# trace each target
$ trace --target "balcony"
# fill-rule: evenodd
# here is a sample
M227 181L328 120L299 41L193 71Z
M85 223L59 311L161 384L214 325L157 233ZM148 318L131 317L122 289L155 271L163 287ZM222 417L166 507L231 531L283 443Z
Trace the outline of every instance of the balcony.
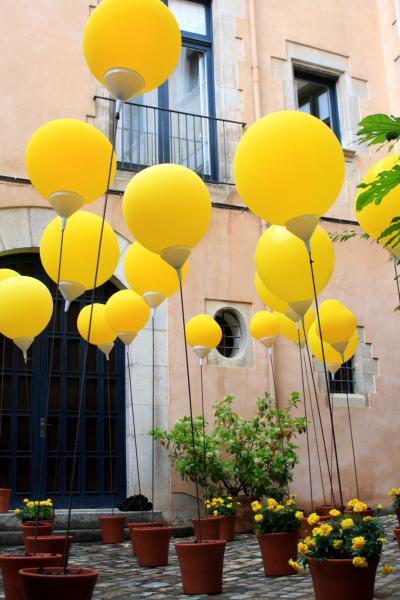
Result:
M116 144L116 151L119 169L136 172L152 165L169 162L184 165L196 172L205 181L211 183L233 185L233 159L236 147L243 133L245 123L155 107L132 102L125 102L118 130ZM95 99L114 103L111 99L95 95Z

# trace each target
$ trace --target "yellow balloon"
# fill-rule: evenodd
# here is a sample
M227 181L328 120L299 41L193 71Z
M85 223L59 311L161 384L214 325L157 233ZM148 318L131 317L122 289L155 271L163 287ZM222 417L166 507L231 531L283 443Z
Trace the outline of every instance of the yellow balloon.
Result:
M173 266L178 267L182 265L190 254L190 250L202 239L209 225L211 217L211 201L209 192L205 184L197 174L184 166L173 164L162 164L144 169L132 178L125 191L123 201L123 215L128 227L135 239L148 249L161 255L163 259Z
M2 268L1 270L0 268L0 282L11 277L20 276L20 274L14 270L6 268Z
M115 331L110 326L106 318L105 309L105 304L93 303L95 304L85 306L79 313L77 321L77 328L82 338L88 342L99 347L99 349L105 353L107 357L113 346L116 335ZM90 327L90 337L89 334L89 325Z
M285 315L281 313L274 311L273 314L279 319L280 329L280 334L287 339L298 345L298 329L295 323L289 318ZM305 314L304 319L304 328L307 334L315 319L315 314L314 310L311 306ZM300 321L299 325L300 339L300 345L303 346L305 341L303 327L302 323Z
M179 59L181 48L181 36L178 24L170 10L159 0L102 0L89 17L83 35L83 48L85 59L90 70L96 79L108 88L115 97L126 101L135 94L147 92L160 86L170 75L175 68Z
M25 162L28 175L37 192L50 202L61 217L68 217L83 205L91 202L103 195L107 189L109 168L112 157L112 167L110 184L114 177L116 169L116 160L109 140L99 131L95 127L76 119L59 119L51 121L37 129L31 137L26 147Z
M222 338L222 332L221 328L214 318L207 314L200 314L190 319L186 324L185 329L187 342L196 352L201 359L212 349L217 347Z
M274 294L266 287L258 273L256 271L255 276L255 285L257 293L262 302L271 309L280 312L285 313L289 310L289 306L287 301L283 300Z
M150 310L148 305L139 294L132 290L122 290L113 294L108 300L105 306L105 315L108 322L112 329L116 332L118 336L124 343L129 344L140 330L146 325L150 315Z
M69 302L76 298L85 291L93 288L102 223L102 219L97 215L84 211L80 211L69 217L64 233L60 277L60 289L65 299ZM62 231L60 225L60 218L56 217L48 224L43 233L40 243L40 256L43 267L53 281L57 282ZM106 282L112 275L118 263L120 251L117 238L111 226L106 221L104 227L96 287Z
M351 359L357 350L358 342L358 334L356 329L348 342L348 344L343 354L334 349L331 344L323 341L324 354L328 369L332 372L336 371L339 366ZM318 334L318 325L317 321L314 321L307 334L308 344L311 352L322 364L323 360L323 357L321 345L321 340Z
M336 199L344 182L345 168L344 155L340 144L333 131L319 119L300 111L287 110L268 114L254 123L246 132L239 142L234 159L234 179L241 197L248 207L259 217L273 224L284 225L290 220L305 215L313 215L322 216L330 207Z
M321 325L323 340L332 345L340 352L346 348L348 341L352 336L356 330L357 324L356 318L352 312L339 301L335 299L328 299L321 303L319 307ZM317 328L317 334L319 334L319 328ZM334 346L338 343L338 347ZM344 345L340 346L342 342Z
M360 189L357 195L355 204L357 220L362 228L368 235L377 240L380 235L391 223L393 218L399 216L400 212L400 191L399 186L396 186L384 197L380 204L371 203L361 210L357 212L357 199L364 190ZM382 171L391 170L395 164L399 164L400 154L388 156L378 161L366 174L362 182L366 184L371 183ZM396 256L400 257L400 244L390 249ZM384 245L388 238L379 241Z
M261 235L256 248L256 268L264 284L275 294L282 299L286 300L296 312L302 312L296 307L296 303L309 305L314 296L308 252L303 241L283 227L279 226L271 226ZM310 240L317 295L321 292L328 282L333 272L335 259L333 245L328 235L321 226L317 226Z
M264 343L267 347L272 346L274 339L280 332L280 321L276 314L263 310L254 314L249 324L249 330L251 334L255 339Z
M124 270L126 278L131 288L140 295L143 296L145 300L151 307L156 308L166 297L170 297L179 290L179 281L175 270L169 265L157 254L148 250L135 241L126 252L124 264ZM188 272L188 260L182 268L182 282L185 282Z
M12 339L23 352L26 359L26 353L34 338L42 332L49 323L53 310L53 302L51 294L45 285L35 278L24 276L13 276L3 280L0 284L0 332Z

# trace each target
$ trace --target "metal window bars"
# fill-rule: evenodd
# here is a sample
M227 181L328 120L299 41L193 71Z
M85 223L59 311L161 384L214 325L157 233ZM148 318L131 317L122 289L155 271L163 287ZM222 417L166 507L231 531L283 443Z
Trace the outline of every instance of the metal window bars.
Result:
M334 374L330 374L330 392L340 394L353 394L355 390L355 372L353 364L353 359L351 359L343 364L341 368Z

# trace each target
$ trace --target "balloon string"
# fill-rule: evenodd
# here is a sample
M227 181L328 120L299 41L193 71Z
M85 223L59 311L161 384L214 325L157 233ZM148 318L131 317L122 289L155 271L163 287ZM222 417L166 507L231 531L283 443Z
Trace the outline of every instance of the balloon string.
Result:
M205 498L208 499L208 486L207 463L206 439L205 422L204 397L203 371L203 361L204 360L200 359L200 375L201 395L202 421L203 445L203 458L204 464L203 475L205 486Z
M201 506L199 493L198 474L198 466L195 439L194 425L192 400L190 378L188 352L185 325L185 317L183 296L182 283L180 276L178 272L180 293L181 307L185 356L188 391L191 431L191 438L194 467L194 473L196 494L197 510L199 539L196 541L201 542L202 540L201 513Z
M270 360L271 369L273 380L274 392L276 407L278 415L278 423L280 432L282 435L282 427L281 423L280 410L278 398L275 370L272 355L272 349L268 347L268 352ZM284 447L283 436L281 435L281 444L282 458L284 461ZM287 493L288 497L290 495L289 484L289 477L288 475L286 485Z
M132 422L135 450L136 467L138 484L138 488L140 500L140 504L141 520L143 520L143 505L141 489L141 483L139 465L138 451L138 447L136 431L136 426L134 409L133 396L133 392L132 383L130 362L129 355L129 348L127 345L126 353L127 359L128 373L130 396L131 409L132 417Z
M300 328L299 323L297 327L298 341L299 353L302 387L304 406L304 416L306 423L306 432L307 454L308 460L309 480L310 492L311 508L311 512L313 512L314 508L313 492L312 473L311 463L309 431L308 425L309 426L307 410L307 406L305 388L304 374L303 365L301 343L300 332Z
M397 258L395 257L393 257L393 261L395 274L395 279L397 287L399 303L400 305L400 288L399 275L397 267Z
M1 379L0 386L0 444L1 442L2 425L3 411L3 401L4 381L5 361L6 339L3 335L2 354Z
M108 416L108 432L109 456L109 460L110 464L109 468L110 478L111 493L112 505L112 515L114 515L114 506L115 502L114 487L114 476L112 450L112 445L111 422L111 408L110 385L109 362L108 358L105 362L106 370L106 384L107 394Z
M114 120L114 124L112 136L112 146L107 181L107 186L104 203L99 241L93 285L90 303L90 311L87 340L85 347L79 393L78 410L77 424L76 428L73 455L70 484L68 510L64 558L63 563L63 571L65 574L68 564L69 557L67 551L67 542L70 531L72 510L73 492L78 450L80 428L80 424L82 417L85 382L89 345L93 316L93 308L99 268L102 242L105 224L105 220L108 203L109 193L117 131L120 113L115 111Z
M313 428L316 447L321 482L321 486L323 497L324 505L326 505L326 500L324 482L323 478L320 451L316 428L315 417L314 409L312 401L312 397L310 384L307 366L305 354L303 351L303 358L305 378L307 383L307 388L309 400L310 402L311 416Z
M346 396L347 408L349 424L350 435L351 439L352 451L354 470L356 487L357 494L357 498L360 498L358 479L357 466L356 462L355 449L353 433L351 414L350 408L349 395L348 391L346 391Z
M333 504L336 505L333 487L332 472L330 468L329 461L328 453L324 430L323 425L321 412L319 404L318 397L314 375L309 347L308 342L305 331L304 327L303 325L303 330L305 338L305 343L307 352L309 368L311 375L312 382L313 386L314 396L316 406L319 419L320 428L327 468L330 485L331 492L331 496L333 500Z
M155 428L155 313L154 309L151 310L152 336L152 432ZM154 527L154 514L155 492L155 440L153 435L152 438L152 472L151 489L152 507L151 518L152 524Z
M341 506L343 506L343 497L341 481L336 438L334 424L333 408L331 400L329 381L328 377L325 354L323 342L323 338L321 325L315 279L311 249L308 250L312 280L317 317L318 327L320 339L324 370L328 401L329 412L331 424L333 448L334 450L337 473L339 490L340 500Z

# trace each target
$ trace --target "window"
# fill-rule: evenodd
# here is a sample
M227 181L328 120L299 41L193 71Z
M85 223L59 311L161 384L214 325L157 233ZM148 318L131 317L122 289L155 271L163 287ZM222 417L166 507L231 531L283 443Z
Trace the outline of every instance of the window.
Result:
M216 321L220 326L222 330L222 338L220 343L217 347L217 351L223 356L227 358L233 358L239 353L243 345L243 327L240 320L239 314L233 309L228 308L219 310L214 317Z
M333 78L318 76L309 72L295 69L295 79L298 107L299 110L315 116L320 119L332 129L340 140L340 134L336 85L336 80Z
M167 82L158 88L125 104L121 121L121 126L117 136L117 156L121 168L136 170L153 164L165 162L175 162L189 167L206 179L217 180L216 165L216 143L211 143L216 138L213 78L211 18L209 2L194 0L165 0L178 21L182 34L182 51L179 63Z
M351 359L343 364L341 368L334 374L330 374L330 392L334 394L353 394L355 390L355 372L353 364L353 359Z

